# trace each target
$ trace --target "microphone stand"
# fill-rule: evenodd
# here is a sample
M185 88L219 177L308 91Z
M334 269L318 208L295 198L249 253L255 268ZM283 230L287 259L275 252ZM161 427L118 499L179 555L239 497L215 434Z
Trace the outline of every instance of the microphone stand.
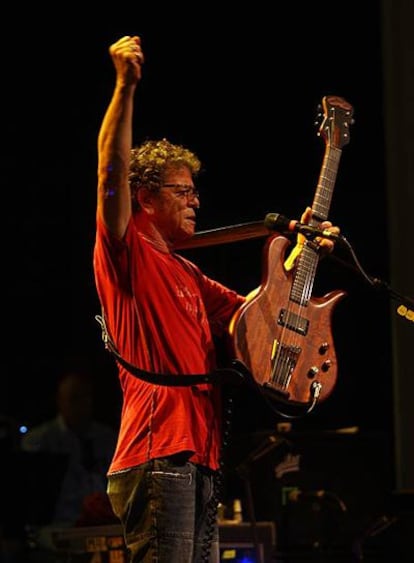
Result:
M256 515L255 514L254 503L250 477L251 465L269 453L276 447L278 447L283 444L290 444L286 439L282 438L275 434L272 434L265 439L255 450L248 455L246 459L239 464L236 468L237 472L243 480L244 484L248 509L250 524L252 532L255 554L257 561L263 563L259 547L259 542Z
M277 234L275 230L265 225L265 221L253 221L234 225L196 232L191 238L177 244L176 249L181 250L204 247L220 244L225 244L239 241L271 236ZM336 235L334 239L338 244L345 247L349 252L356 267L356 271L360 273L370 286L378 290L386 291L390 298L400 301L400 305L397 310L400 315L413 322L414 320L414 299L410 297L404 296L393 289L384 281L374 277L369 276L362 267L351 245L343 235ZM308 231L305 229L301 233L305 238L312 241L318 237L333 240L322 231L313 228ZM340 263L349 268L351 266L342 260L337 259ZM287 234L293 234L290 230Z
M253 221L229 226L195 232L192 237L177 244L175 248L179 250L184 249L190 249L234 242L268 236L272 234L272 230L266 227L262 221Z

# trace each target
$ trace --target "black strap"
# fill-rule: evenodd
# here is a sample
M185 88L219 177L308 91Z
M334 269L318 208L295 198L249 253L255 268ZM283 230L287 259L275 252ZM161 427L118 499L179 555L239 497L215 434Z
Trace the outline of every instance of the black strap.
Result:
M165 374L146 371L141 369L125 360L119 353L115 345L109 335L103 315L96 315L95 320L100 324L102 332L102 339L107 350L112 353L118 362L131 374L149 383L167 386L189 386L204 383L218 384L233 383L231 384L239 383L246 378L249 379L249 373L245 365L238 360L232 360L232 367L226 368L219 368L210 373L204 374Z

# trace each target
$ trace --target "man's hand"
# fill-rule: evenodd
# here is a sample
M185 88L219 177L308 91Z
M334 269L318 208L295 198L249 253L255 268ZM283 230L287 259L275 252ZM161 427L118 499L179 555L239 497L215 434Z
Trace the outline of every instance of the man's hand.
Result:
M298 232L296 245L292 250L285 262L284 266L287 271L289 271L293 268L297 258L301 252L306 239L304 235ZM322 237L316 237L314 241L319 247L321 256L325 255L333 251L335 242L333 240ZM340 232L339 227L335 226L334 227L330 221L322 221L319 226L321 230L327 230L339 236ZM312 211L311 207L307 207L303 213L300 222L304 224L308 224L312 215Z
M314 242L320 247L322 254L326 254L332 252L335 244L333 240L322 237L315 237ZM340 235L340 230L338 226L333 226L330 221L324 221L320 223L319 228L322 230L327 230L332 233L336 235ZM301 223L308 224L311 218L312 212L311 207L307 207L301 217ZM298 233L297 241L302 245L306 240L304 236Z
M137 36L125 36L110 46L109 50L117 75L117 79L130 84L136 82L141 79L142 65L144 62L144 57L141 46L141 39Z

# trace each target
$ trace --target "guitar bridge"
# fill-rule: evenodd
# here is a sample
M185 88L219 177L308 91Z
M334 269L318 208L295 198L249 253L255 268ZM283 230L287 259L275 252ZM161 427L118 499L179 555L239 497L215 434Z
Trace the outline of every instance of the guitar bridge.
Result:
M289 329L298 333L304 336L307 334L309 326L309 321L306 319L292 312L285 309L281 309L280 314L278 320L278 324Z
M272 365L271 374L272 372L271 383L275 383L280 386L286 388L290 381L291 376L296 366L302 348L298 346L280 344L275 339L273 346L271 359Z

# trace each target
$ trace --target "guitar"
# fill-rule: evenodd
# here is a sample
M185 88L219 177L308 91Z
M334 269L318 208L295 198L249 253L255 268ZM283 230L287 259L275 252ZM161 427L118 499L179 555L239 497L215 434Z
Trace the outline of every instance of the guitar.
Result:
M347 293L340 290L333 291L322 297L313 297L312 293L319 257L317 244L307 239L292 271L286 271L284 264L286 251L290 241L279 233L267 238L264 249L264 261L261 284L252 297L235 313L229 328L230 342L235 358L246 368L256 383L278 401L306 408L308 412L320 401L325 400L332 392L337 380L337 359L331 329L331 319L334 307ZM324 137L326 147L312 208L312 214L309 225L317 228L321 222L327 219L343 146L350 141L349 127L352 122L353 108L346 100L336 96L325 96L322 101L323 119L317 135Z

